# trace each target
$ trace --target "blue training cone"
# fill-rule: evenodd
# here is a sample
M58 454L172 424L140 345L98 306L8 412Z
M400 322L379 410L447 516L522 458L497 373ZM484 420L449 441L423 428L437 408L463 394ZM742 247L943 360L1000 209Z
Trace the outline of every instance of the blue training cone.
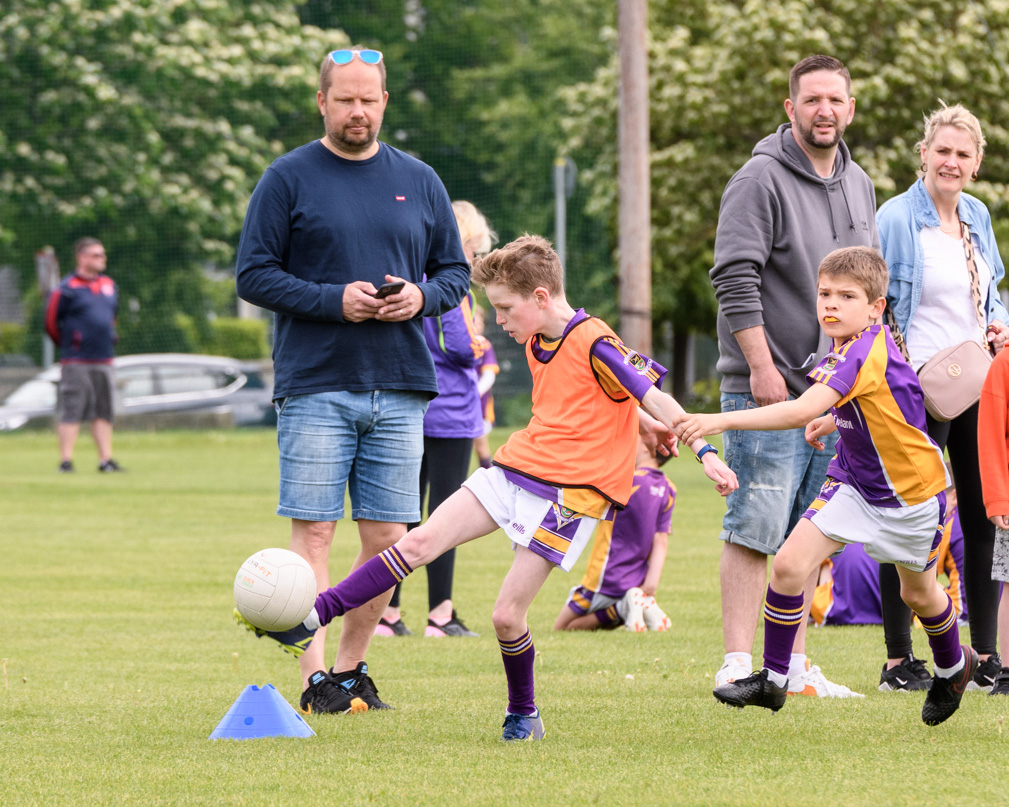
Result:
M315 732L279 693L271 683L262 688L252 685L246 687L211 734L209 739L248 739L279 736L298 737L315 737Z

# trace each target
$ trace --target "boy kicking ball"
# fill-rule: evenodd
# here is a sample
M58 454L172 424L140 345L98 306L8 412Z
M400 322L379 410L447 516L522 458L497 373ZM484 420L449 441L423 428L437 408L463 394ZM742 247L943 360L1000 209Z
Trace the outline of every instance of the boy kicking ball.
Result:
M492 618L505 669L509 700L502 739L506 741L538 740L544 736L543 722L535 702L533 666L536 653L525 616L533 600L555 565L569 572L598 523L626 504L632 491L637 432L640 428L666 439L674 421L686 414L674 399L658 389L666 370L624 346L605 323L571 307L565 299L560 261L546 239L527 235L483 257L474 268L473 280L483 286L500 324L517 342L524 343L533 380L532 419L525 429L515 432L495 455L493 468L477 470L460 489L437 508L426 523L412 530L392 547L363 564L341 583L321 593L304 627L310 631L374 598L447 550L502 528L516 550L495 605ZM700 437L689 444L723 496L738 487L735 475ZM639 403L652 417L639 415Z
M823 331L833 339L833 349L808 375L812 386L799 398L744 412L687 416L679 423L681 439L691 441L729 429L786 429L806 425L806 441L822 450L821 437L838 428L841 436L823 488L774 559L764 609L764 668L752 676L717 687L713 692L718 701L739 707L757 705L777 711L786 701L788 663L803 607L802 584L826 558L851 543L861 543L876 561L895 563L900 577L902 598L920 618L934 656L935 674L921 713L924 723L937 726L956 711L979 662L974 649L960 644L953 602L937 581L934 568L941 539L948 482L941 452L926 434L922 391L912 367L904 361L885 326L874 323L884 314L888 267L878 252L866 247L851 247L830 253L819 267L817 313Z

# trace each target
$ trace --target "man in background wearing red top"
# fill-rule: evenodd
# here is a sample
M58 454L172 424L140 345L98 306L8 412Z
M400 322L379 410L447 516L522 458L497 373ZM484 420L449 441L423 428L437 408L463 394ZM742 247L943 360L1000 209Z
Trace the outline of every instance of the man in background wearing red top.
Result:
M112 365L117 334L118 293L115 283L104 274L107 260L105 249L97 238L85 237L74 243L75 269L51 295L46 308L45 322L46 332L60 349L61 374L57 407L57 431L61 456L60 473L74 472L73 453L82 421L88 420L99 453L99 472L117 472L123 470L112 457L114 378Z

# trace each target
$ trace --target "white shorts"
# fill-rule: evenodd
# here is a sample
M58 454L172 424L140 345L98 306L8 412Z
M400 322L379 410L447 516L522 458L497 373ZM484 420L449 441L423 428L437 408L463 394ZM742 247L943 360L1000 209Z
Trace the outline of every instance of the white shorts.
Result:
M941 493L920 504L906 507L880 507L868 503L859 492L850 486L828 478L817 498L803 516L809 520L827 537L844 544L862 544L867 555L881 563L894 563L916 571L924 571L935 566L942 536L945 505L945 492Z
M571 570L594 532L598 519L578 513L525 490L511 482L500 467L495 466L489 469L479 468L462 484L474 494L491 517L514 543L527 548L566 571Z

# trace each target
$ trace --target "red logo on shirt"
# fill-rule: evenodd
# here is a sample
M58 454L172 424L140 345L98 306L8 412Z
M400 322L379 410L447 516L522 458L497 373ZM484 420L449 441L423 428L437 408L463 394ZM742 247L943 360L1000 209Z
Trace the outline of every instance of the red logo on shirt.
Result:
M395 198L396 201L405 201L405 196L396 195Z

